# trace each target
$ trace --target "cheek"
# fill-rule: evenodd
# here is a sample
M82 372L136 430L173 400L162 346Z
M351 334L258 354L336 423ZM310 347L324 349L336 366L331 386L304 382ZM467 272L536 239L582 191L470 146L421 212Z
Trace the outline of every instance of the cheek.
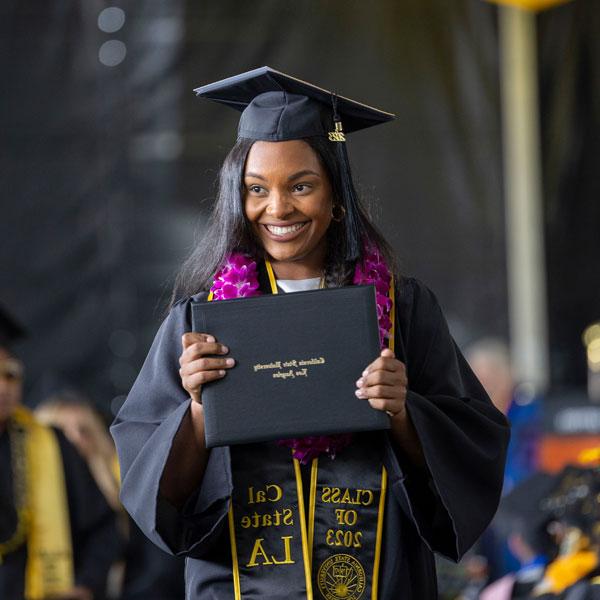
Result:
M331 188L327 185L322 191L320 201L319 201L315 211L316 215L316 219L318 219L320 228L327 230L332 220L332 216L333 202Z
M251 222L255 222L260 215L260 211L256 203L250 199L245 199L243 204L244 210L244 214L247 220Z
M314 218L315 222L318 223L318 228L323 231L326 231L329 227L331 223L332 219L331 210L331 203L325 203L325 206L322 205L320 209Z
M19 402L22 394L22 384L20 381L16 381L11 383L11 394L14 401L15 402Z

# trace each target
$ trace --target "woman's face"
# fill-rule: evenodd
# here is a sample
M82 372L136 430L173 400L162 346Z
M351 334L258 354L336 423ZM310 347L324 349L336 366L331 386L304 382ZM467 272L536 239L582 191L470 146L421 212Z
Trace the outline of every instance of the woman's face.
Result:
M270 257L277 277L283 279L297 279L320 276L324 265L326 250L326 233L332 218L332 193L329 179L315 152L306 142L298 140L279 142L258 141L251 147L246 161L244 177L244 210L255 234Z
M59 425L67 438L79 451L82 456L87 459L91 459L97 449L92 430L88 423L89 418L84 409L74 406L63 409L60 414Z

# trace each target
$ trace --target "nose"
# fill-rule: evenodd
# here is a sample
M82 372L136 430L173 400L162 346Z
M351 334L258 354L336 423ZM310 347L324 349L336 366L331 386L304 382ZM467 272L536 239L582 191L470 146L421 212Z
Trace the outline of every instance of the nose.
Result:
M284 219L294 212L294 205L287 193L283 191L273 190L270 196L268 205L266 211L268 215L276 219Z

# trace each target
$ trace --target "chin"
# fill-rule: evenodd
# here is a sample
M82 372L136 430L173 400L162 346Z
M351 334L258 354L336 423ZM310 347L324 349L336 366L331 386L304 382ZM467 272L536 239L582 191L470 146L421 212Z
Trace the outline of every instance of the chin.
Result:
M270 258L272 262L283 263L290 263L300 261L305 257L306 253L302 252L295 253L291 252L285 252L277 251L277 249L273 249L265 248L266 253Z
M300 252L295 252L289 245L283 244L279 244L275 243L271 240L262 240L262 246L267 256L271 257L271 259L275 261L286 260L290 260L294 258Z

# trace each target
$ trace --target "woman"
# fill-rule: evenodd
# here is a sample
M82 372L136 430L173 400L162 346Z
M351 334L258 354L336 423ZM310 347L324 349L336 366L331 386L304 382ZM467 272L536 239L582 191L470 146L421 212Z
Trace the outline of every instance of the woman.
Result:
M164 600L179 600L183 595L183 561L158 550L130 521L119 500L120 479L115 449L102 416L97 411L86 399L75 392L66 391L57 394L42 402L35 410L35 417L46 425L60 429L86 462L97 485L115 514L122 548L122 553L118 561L114 562L108 574L107 597L122 600L134 600L152 598Z
M108 433L107 426L100 415L88 401L74 392L66 391L48 398L35 408L35 417L45 425L55 427L61 430L85 460L95 481L107 502L118 515L122 509L119 499L119 483L118 466L113 443Z
M389 120L393 116L335 95L265 67L197 90L199 94L242 110L237 142L224 163L212 222L203 242L184 267L176 286L173 304L128 399L113 425L123 473L122 501L142 528L163 549L187 556L186 577L188 598L328 598L432 599L437 597L432 551L439 551L456 560L470 547L493 515L499 498L508 432L506 421L492 405L453 342L434 295L418 281L403 277L392 286L392 253L359 204L350 175L345 147L345 133ZM204 440L202 389L236 366L224 340L216 340L211 332L191 333L189 309L193 302L372 282L376 289L382 354L356 378L356 396L390 416L391 433L328 436L206 450Z
M105 597L106 575L118 551L114 517L82 459L62 433L42 425L22 403L24 366L15 356L13 344L26 333L0 306L0 598L13 600L26 599L98 600Z

